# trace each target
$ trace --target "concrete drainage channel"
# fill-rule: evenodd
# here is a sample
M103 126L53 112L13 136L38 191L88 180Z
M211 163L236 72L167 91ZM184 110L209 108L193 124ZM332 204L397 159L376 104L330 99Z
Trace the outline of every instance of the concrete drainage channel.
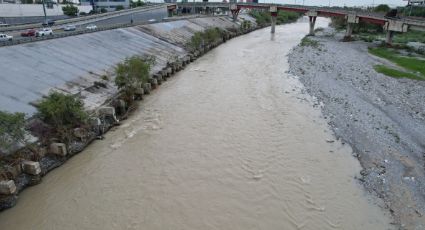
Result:
M24 160L18 161L8 166L5 175L0 175L0 211L13 207L17 203L18 197L18 193L29 186L35 185L41 182L43 176L55 168L63 164L73 156L80 152L99 136L99 132L104 133L114 126L119 125L119 121L127 118L135 109L139 103L134 103L130 107L121 99L119 99L119 95L116 95L99 108L98 108L90 121L90 129L87 131L83 131L79 128L74 129L74 135L79 138L68 145L61 143L56 139L50 139L50 145L36 147L37 157L31 160ZM212 49L218 46L227 40L250 32L254 30L262 28L262 26L243 31L230 32L220 40L199 50L192 52L176 61L170 62L162 69L151 75L147 83L142 84L136 93L136 98L140 100L159 87L165 81L176 73L182 70L187 65ZM13 180L4 178L15 178Z

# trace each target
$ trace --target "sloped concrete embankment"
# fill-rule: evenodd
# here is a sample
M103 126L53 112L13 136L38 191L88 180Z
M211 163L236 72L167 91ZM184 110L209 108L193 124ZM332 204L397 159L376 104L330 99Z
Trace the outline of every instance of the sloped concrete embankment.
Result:
M4 167L4 172L0 176L0 211L15 206L18 198L17 194L26 187L40 182L43 175L62 164L68 159L85 148L90 142L94 140L99 129L106 131L119 120L127 116L131 108L118 98L119 92L114 84L114 66L127 57L137 55L155 57L155 63L151 70L149 82L142 85L138 93L140 98L149 93L186 65L204 53L228 39L250 31L237 30L242 22L233 22L229 17L213 17L209 18L196 18L185 20L152 24L69 37L0 48L0 82L0 107L4 110L11 112L23 112L32 117L36 111L32 105L53 90L67 94L78 95L83 101L87 110L96 117L93 126L97 129L81 130L74 130L76 140L68 146L54 139L49 140L50 145L33 147L36 154L29 154L25 159L30 161L19 160ZM190 52L184 47L195 33L213 27L217 27L228 31L228 37L202 49ZM241 16L242 20L251 20L255 30L255 20L247 16Z
M322 111L337 136L351 145L363 167L361 181L367 190L381 198L385 201L385 205L394 216L395 223L402 229L425 229L425 202L424 198L425 190L424 160L425 154L425 82L406 79L396 79L377 73L372 66L379 64L388 64L387 61L379 59L368 54L368 44L361 42L344 43L326 33L313 39L319 41L319 46L297 46L289 56L290 71L302 81L309 93L317 98L316 106L323 103Z

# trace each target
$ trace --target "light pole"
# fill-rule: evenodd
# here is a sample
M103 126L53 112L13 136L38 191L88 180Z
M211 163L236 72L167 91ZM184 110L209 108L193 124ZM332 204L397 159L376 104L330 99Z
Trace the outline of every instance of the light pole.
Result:
M42 0L43 9L44 15L44 21L47 25L47 18L45 4L45 0Z

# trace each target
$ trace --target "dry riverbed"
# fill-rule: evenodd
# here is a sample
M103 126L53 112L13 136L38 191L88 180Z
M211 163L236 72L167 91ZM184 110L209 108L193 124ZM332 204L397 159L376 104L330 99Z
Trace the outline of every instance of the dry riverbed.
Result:
M401 229L425 229L425 179L424 172L425 160L425 81L419 81L407 79L396 79L377 73L372 66L379 64L391 64L386 61L370 55L367 49L370 43L358 42L345 43L340 42L341 36L336 34L331 29L327 29L313 38L309 38L319 42L319 46L298 46L289 54L290 73L299 77L300 81L304 84L308 93L316 98L315 104L322 107L323 115L338 138L351 145L363 168L359 180L369 192L381 198L384 202L384 208L388 208L393 215L393 223Z

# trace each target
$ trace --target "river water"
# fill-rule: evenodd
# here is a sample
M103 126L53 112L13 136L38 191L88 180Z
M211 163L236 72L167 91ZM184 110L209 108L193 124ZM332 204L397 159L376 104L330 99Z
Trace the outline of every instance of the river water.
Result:
M277 27L275 36L271 36L269 27L232 40L215 49L187 67L141 103L140 109L120 126L108 133L105 140L96 142L62 166L43 178L43 183L25 190L20 196L17 206L0 214L0 229L28 230L109 229L218 229L222 230L277 229L389 229L390 218L368 197L354 178L359 173L360 167L350 148L335 140L318 108L313 107L314 100L301 92L302 86L296 78L286 73L288 66L286 55L308 31L307 21ZM319 19L318 26L325 26L329 21Z

